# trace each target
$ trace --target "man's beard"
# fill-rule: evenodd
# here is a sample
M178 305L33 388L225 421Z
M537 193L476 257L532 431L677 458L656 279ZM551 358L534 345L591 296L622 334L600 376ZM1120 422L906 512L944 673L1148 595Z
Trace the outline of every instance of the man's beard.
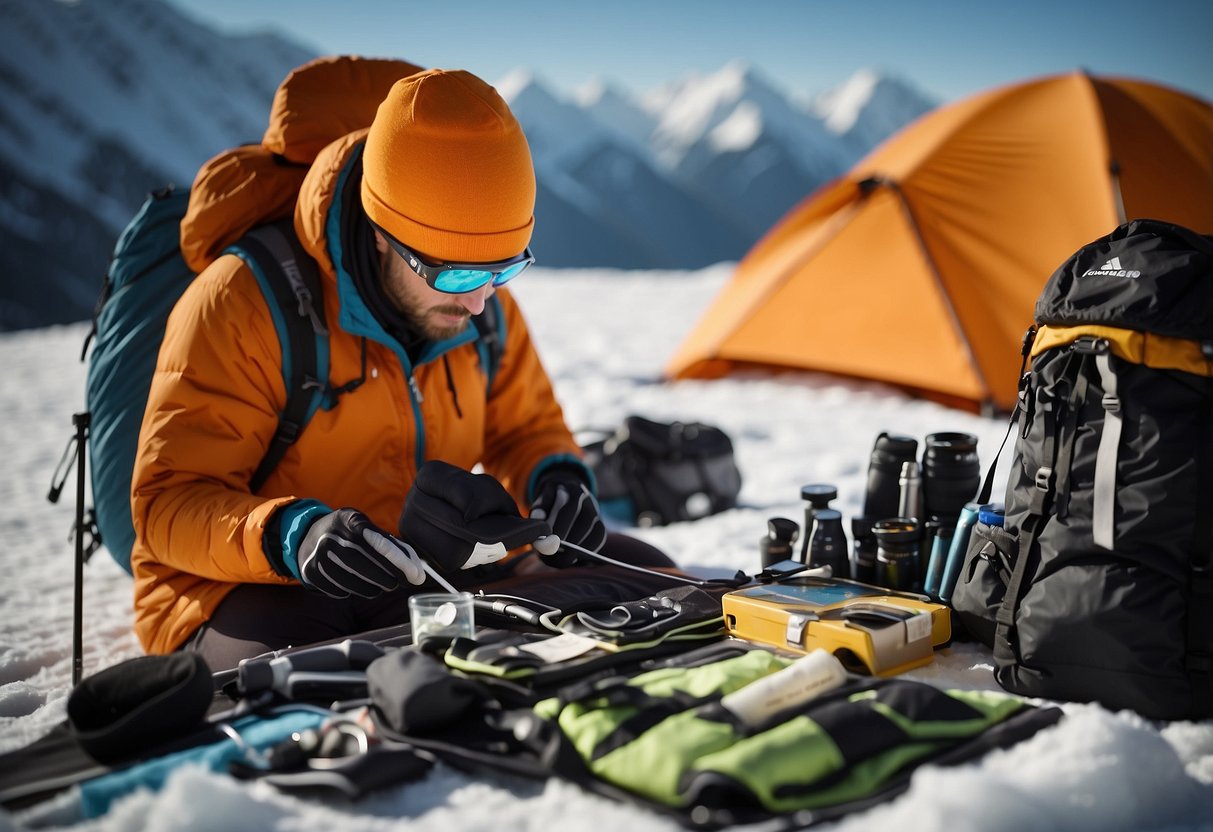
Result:
M456 305L431 308L423 315L419 315L411 309L404 310L403 314L411 327L430 341L440 341L454 337L465 329L470 315L465 308ZM441 314L457 315L462 318L461 322L455 325L438 324L434 319Z
M419 312L415 307L414 298L409 297L406 291L388 289L386 293L389 299L401 314L411 331L429 341L440 341L457 336L466 328L470 314L466 308L457 304L446 304L435 307L431 307L424 312ZM388 274L389 264L388 259L396 256L390 252L385 252L380 259L381 276ZM461 317L460 323L453 325L438 322L434 319L439 315L452 315ZM402 282L415 276L396 274Z

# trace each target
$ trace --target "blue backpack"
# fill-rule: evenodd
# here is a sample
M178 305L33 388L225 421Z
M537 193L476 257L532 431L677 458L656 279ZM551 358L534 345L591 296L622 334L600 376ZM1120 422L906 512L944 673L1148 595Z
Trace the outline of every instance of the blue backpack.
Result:
M180 251L179 227L189 204L189 192L168 187L152 193L118 238L81 357L84 361L95 337L87 371L85 414L77 414L77 433L73 441L87 446L94 508L78 513L75 535L85 538L85 562L102 543L128 574L134 537L130 505L131 483L141 424L168 315L195 276ZM274 438L250 482L250 491L257 492L322 404L327 407L362 382L360 378L334 389L328 383L328 332L323 319L322 291L315 262L300 246L289 218L255 228L225 251L242 257L249 264L262 290L282 346L282 371L288 396ZM491 384L503 350L498 303L489 303L473 321L479 334L476 345ZM49 498L56 503L73 462L71 443L55 474Z

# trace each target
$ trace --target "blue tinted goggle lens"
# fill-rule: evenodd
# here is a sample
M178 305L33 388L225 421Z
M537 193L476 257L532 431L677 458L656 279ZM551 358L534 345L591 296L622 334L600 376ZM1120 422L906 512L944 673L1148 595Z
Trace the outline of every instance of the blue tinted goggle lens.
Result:
M493 281L493 286L499 286L503 285L519 275L530 265L530 261L525 260L508 267L499 273L497 275Z
M528 259L507 267L499 272L475 269L446 269L440 272L434 280L434 288L447 293L463 293L477 290L491 281L495 287L503 285L524 271L531 264Z
M432 288L446 293L459 294L474 291L491 282L495 286L501 286L516 277L535 261L528 247L518 261L507 265L500 270L480 268L463 268L458 265L447 266L427 264L414 252L378 226L371 223L388 242L391 248Z
M473 291L482 287L493 279L494 272L484 270L448 269L440 272L434 280L434 287L441 291L451 293L463 293Z

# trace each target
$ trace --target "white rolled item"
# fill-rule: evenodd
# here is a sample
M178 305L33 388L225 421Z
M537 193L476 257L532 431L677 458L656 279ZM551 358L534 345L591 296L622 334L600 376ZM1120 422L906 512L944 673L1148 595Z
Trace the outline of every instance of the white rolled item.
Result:
M841 662L831 653L822 649L817 649L776 672L753 682L721 698L720 704L749 726L761 725L777 712L805 703L829 691L839 687L846 681L847 673Z

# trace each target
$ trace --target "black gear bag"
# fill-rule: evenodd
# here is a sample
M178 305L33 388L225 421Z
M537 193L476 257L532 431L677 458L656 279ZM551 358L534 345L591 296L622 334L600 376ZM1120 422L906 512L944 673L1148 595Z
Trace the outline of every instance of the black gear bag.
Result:
M598 498L604 513L616 519L640 526L654 526L697 519L735 507L741 486L741 475L735 462L732 442L726 433L717 427L697 422L665 423L630 414L620 428L604 439L585 446L586 461L596 476Z
M1017 438L1006 493L1004 534L973 534L952 602L972 633L993 641L996 680L1007 690L1024 695L1101 703L1161 719L1192 719L1213 716L1213 239L1169 223L1138 219L1080 249L1053 274L1037 302L1031 370L1021 380Z

